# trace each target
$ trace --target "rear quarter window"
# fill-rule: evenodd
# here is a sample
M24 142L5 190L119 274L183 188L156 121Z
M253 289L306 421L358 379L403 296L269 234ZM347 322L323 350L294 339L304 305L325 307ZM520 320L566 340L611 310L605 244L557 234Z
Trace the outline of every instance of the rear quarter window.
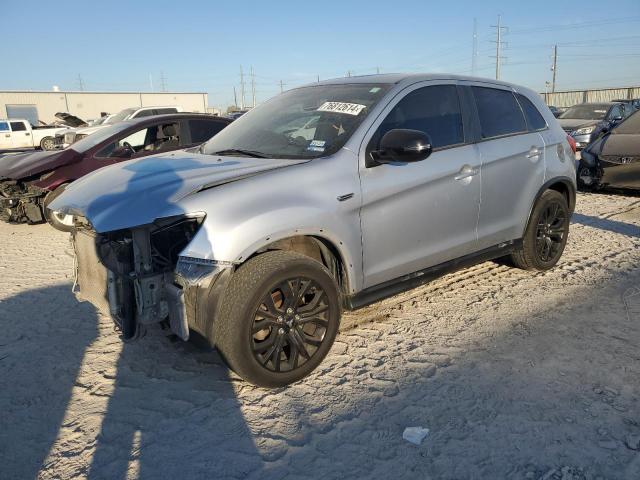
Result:
M26 131L27 129L24 123L22 122L10 122L12 132L13 131Z
M201 120L190 120L188 122L191 135L191 143L195 144L198 143L202 143L210 139L222 130L227 124L219 121Z
M503 90L485 87L471 87L477 108L480 123L482 139L485 139L507 135L526 132L527 128L522 111L513 93L507 90Z
M535 106L528 98L521 94L517 94L517 98L523 111L530 131L534 131L541 130L547 127L546 121L544 119L537 108Z
M9 126L7 122L0 122L0 131L7 131L9 130Z

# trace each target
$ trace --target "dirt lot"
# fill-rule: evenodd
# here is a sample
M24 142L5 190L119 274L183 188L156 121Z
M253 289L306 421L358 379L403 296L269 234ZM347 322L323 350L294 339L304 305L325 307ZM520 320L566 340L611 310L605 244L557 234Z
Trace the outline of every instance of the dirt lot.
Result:
M0 478L250 478L407 478L640 479L640 198L609 195L580 195L567 249L559 267L547 273L528 273L488 263L447 276L430 284L348 316L331 354L315 375L287 389L269 392L247 385L230 374L215 352L190 343L174 342L154 328L138 343L122 344L112 330L111 321L98 315L91 305L78 303L71 292L72 263L67 237L46 226L0 226ZM406 426L427 426L431 433L419 447L401 439Z

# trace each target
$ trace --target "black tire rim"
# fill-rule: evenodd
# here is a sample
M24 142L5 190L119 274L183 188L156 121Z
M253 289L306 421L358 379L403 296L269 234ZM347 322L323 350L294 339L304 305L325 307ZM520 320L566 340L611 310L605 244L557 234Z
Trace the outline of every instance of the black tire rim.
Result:
M275 373L288 372L299 368L311 359L320 348L328 333L330 308L328 296L324 290L315 280L303 277L296 277L285 280L268 290L263 297L254 315L251 333L252 352L262 367Z
M565 239L567 215L559 202L550 202L543 210L538 220L536 231L536 252L540 260L545 263L555 260L560 253Z

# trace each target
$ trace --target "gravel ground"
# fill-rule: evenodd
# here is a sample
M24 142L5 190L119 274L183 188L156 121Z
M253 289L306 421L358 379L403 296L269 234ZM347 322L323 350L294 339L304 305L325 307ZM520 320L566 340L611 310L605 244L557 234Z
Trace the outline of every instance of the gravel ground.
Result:
M67 237L46 226L0 225L0 478L149 478L389 478L640 479L640 201L639 197L581 194L564 257L554 271L533 274L488 262L447 276L425 286L345 316L341 332L329 357L311 377L286 389L267 391L245 384L228 371L215 352L193 343L174 342L159 329L150 329L142 341L123 345L113 332L110 320L97 314L92 305L77 302L71 292L71 261ZM420 447L401 439L406 426L425 426L431 431Z

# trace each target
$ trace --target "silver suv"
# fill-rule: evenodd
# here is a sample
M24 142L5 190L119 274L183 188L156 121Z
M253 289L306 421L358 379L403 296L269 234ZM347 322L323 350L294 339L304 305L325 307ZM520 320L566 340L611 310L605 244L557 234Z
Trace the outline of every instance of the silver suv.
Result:
M230 367L247 381L266 387L282 386L303 378L319 365L335 340L342 309L355 309L416 286L446 272L491 259L501 259L523 269L546 270L556 265L566 244L576 191L573 153L566 134L537 94L526 88L490 80L444 75L380 75L332 80L290 90L252 110L200 147L125 162L99 170L74 183L50 205L51 209L75 216L74 242L80 295L112 316L124 339L137 337L147 324L162 322L184 341L195 331L215 345Z

